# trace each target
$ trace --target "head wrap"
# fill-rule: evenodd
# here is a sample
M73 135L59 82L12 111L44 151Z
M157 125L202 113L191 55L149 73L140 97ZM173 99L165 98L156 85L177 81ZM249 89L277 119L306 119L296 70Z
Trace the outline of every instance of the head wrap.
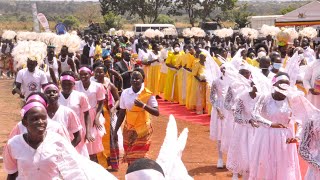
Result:
M32 100L35 100L40 102L45 106L47 106L47 104L43 98L39 95L37 94L35 94L31 96L27 99L26 103L28 103Z
M279 75L281 76L274 77L272 81L274 85L275 84L279 81L284 80L290 81L289 80L289 78L285 75Z
M246 70L250 71L250 67L246 64L244 63L240 65L239 70Z
M92 72L89 68L85 67L83 67L79 69L79 73L81 71L85 71L89 73L90 75Z
M46 86L43 88L44 93L48 88L53 88L57 91L59 92L59 88L55 85L54 84L50 84Z
M60 79L61 81L68 80L74 82L75 82L75 81L74 77L73 77L69 75L63 75L65 76L61 76Z
M42 103L38 102L31 102L33 103L26 104L21 110L21 117L24 117L25 115L31 108L35 107L39 107L43 108L47 113L46 109Z

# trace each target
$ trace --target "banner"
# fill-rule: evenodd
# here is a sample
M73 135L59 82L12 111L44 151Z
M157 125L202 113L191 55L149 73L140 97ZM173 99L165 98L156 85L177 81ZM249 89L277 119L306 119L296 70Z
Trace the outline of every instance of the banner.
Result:
M48 20L47 22L47 19L44 14L40 13L37 15L37 18L40 23L45 30L46 32L50 32Z

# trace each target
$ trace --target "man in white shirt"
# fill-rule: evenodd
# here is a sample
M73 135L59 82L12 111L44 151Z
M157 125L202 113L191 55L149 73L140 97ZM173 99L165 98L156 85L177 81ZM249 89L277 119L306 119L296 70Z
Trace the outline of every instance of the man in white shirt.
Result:
M27 98L31 92L40 92L42 87L43 87L48 83L47 78L45 73L37 68L37 61L28 60L27 63L27 68L21 69L18 73L16 78L15 87L12 91L13 96L16 93L20 95L20 97Z
M308 38L303 38L301 42L301 46L303 49L303 54L305 58L306 59L308 64L309 64L315 60L316 59L315 57L315 53L313 49L311 48L310 47L310 43Z

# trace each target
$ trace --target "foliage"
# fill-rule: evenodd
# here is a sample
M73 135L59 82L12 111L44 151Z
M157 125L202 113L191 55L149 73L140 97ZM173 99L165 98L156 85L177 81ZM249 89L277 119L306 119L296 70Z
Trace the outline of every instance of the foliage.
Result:
M204 22L208 19L207 18L213 19L210 16L211 12L212 14L212 10L222 9L220 10L222 11L226 11L233 8L235 5L237 1L238 0L202 0L204 1L199 1L201 2L200 5L204 8L198 11L197 12L197 13L199 17L202 22Z
M180 11L181 9L186 12L189 18L189 21L192 27L194 27L196 20L197 16L196 15L197 8L201 8L199 4L198 5L198 0L176 0L168 13L168 14L181 16L183 13Z
M21 16L20 18L19 16L19 21L22 22L26 22L27 21L27 17L25 16Z
M207 21L207 18L212 19L211 15L213 11L220 10L225 11L234 7L237 0L177 0L174 2L174 6L172 6L169 12L169 14L174 15L180 15L182 14L180 10L183 9L188 15L190 23L193 27L195 24L197 19L199 19L202 21Z
M62 20L62 23L66 25L67 29L70 30L70 29L79 27L80 23L80 21L75 17L71 15L67 16Z
M101 13L103 17L104 16L110 12L114 12L112 13L116 15L124 14L127 8L126 5L127 5L124 0L99 0L101 9Z
M281 14L284 15L296 9L297 8L291 5L289 5L289 6L280 10Z
M155 23L160 24L174 24L175 23L173 19L167 15L161 14L160 14L155 22Z
M108 29L106 30L113 28L117 29L121 29L123 25L121 21L121 17L117 15L110 11L111 12L109 12L103 16L103 17L105 24L105 28L103 29Z
M161 12L162 12L168 7L172 4L172 0L120 0L99 0L101 5L102 12L102 16L111 11L116 14L119 15L123 15L126 13L130 15L128 16L138 15L140 19L141 19L143 23L155 23L159 16Z
M99 22L103 20L101 14L101 9L99 5L95 4L88 4L87 6L83 6L77 9L74 14L80 21L84 23L88 23L90 21Z
M238 6L231 10L225 12L223 18L221 19L226 20L230 20L236 23L236 26L239 28L243 28L247 26L250 23L248 17L253 15L253 13L249 12L248 9L248 4L246 3L239 6Z

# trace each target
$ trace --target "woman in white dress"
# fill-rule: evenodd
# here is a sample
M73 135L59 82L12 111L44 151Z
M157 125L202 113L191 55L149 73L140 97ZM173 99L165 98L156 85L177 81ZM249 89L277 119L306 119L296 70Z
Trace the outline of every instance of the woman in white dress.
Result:
M307 97L307 98L316 108L320 109L320 92L316 90L315 84L318 83L318 88L320 85L320 48L318 48L316 55L316 60L312 62L309 64L308 65L306 69L303 81L303 85L307 92L308 92Z
M224 116L226 113L224 107L224 101L227 91L227 90L224 79L224 75L222 75L219 79L218 77L215 81L214 80L211 87L210 100L213 107L212 107L210 123L210 139L212 140L216 140L217 142L218 156L217 168L223 168L222 150L221 147L222 133L224 121L225 117ZM221 72L224 74L225 72L225 67L221 66Z
M238 174L241 174L243 179L248 179L249 173L249 168L250 160L249 162L250 153L250 149L252 145L252 141L254 136L254 129L252 126L256 127L252 118L251 114L257 101L256 93L256 89L253 85L252 92L246 91L242 92L238 91L241 95L238 95L235 109L234 118L235 123L234 127L234 131L230 141L230 144L227 156L227 161L226 166L229 171L233 172L233 180L238 179Z
M307 121L304 125L303 132L302 130L301 142L299 148L299 153L300 155L309 165L307 172L304 178L306 180L316 180L320 179L320 123L319 118L315 119L311 119Z
M261 125L255 132L252 148L250 154L250 158L249 173L250 171L249 179L256 180L256 179L289 180L300 180L301 176L299 164L299 160L297 150L296 143L299 139L294 132L294 122L291 118L292 113L293 113L289 104L288 99L285 95L277 91L277 89L284 90L284 86L289 86L290 83L288 74L280 72L275 76L274 92L260 97L252 114L254 119ZM298 126L298 133L301 129L301 126Z

